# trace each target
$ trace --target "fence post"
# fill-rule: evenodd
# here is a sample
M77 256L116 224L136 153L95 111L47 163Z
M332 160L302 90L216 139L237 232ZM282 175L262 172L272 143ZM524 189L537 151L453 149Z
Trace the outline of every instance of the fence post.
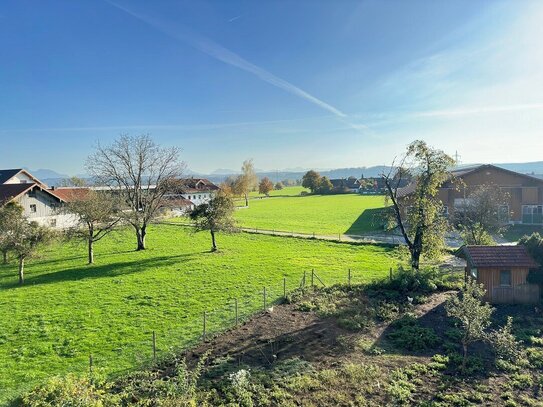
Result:
M156 335L155 331L152 331L152 341L153 359L153 363L156 363Z
M303 286L301 287L305 288L306 282L306 270L304 270L303 281Z
M235 325L237 326L239 321L238 314L238 300L236 297L235 302Z
M93 370L93 358L92 354L89 354L89 374L91 382L92 382Z
M207 313L205 310L203 313L203 340L205 343L206 339L206 321Z
M348 272L348 286L350 289L351 285L351 270L349 267Z
M311 287L314 288L314 269L312 269L311 276Z
M338 234L338 240L341 241L341 234Z
M283 293L284 295L283 296L285 300L287 296L286 295L286 277L284 277L283 280Z
M264 311L266 311L267 307L266 289L266 288L265 286L263 289L263 299Z
M315 232L313 232L313 239L315 239Z
M392 280L392 267L390 267L389 272L389 278L391 282Z

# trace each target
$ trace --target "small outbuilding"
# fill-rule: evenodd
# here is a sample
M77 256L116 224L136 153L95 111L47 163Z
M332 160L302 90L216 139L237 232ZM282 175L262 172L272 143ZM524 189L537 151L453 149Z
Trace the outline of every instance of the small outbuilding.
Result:
M540 288L538 284L529 284L528 275L531 270L540 268L522 244L516 246L463 246L462 251L466 259L466 279L470 277L483 284L486 291L484 300L493 303L536 303L540 301Z

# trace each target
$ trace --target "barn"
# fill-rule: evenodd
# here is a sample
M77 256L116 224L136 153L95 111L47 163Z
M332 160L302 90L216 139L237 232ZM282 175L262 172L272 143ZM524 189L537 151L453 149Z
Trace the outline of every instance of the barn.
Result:
M540 285L528 283L528 275L531 270L537 269L540 267L530 255L524 246L463 246L462 251L467 263L466 268L466 278L471 277L484 286L486 291L484 300L493 303L536 303L540 301Z

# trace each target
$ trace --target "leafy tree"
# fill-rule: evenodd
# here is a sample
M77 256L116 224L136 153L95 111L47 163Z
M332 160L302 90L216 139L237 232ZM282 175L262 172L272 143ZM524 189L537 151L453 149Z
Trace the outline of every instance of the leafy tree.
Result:
M194 222L196 231L203 231L207 230L210 232L212 241L212 251L216 251L217 249L215 234L220 231L231 232L235 229L235 223L233 218L234 206L233 199L224 193L218 192L208 203L200 204L190 213L190 217Z
M321 177L319 173L313 170L310 170L303 176L302 181L302 185L304 188L308 188L312 193L315 193L319 187Z
M236 180L234 188L234 191L244 196L245 200L245 206L249 206L248 196L250 192L256 189L258 183L258 179L255 172L253 160L249 159L244 161L241 169L242 173Z
M420 266L420 258L422 254L433 258L443 251L444 239L448 224L443 215L443 206L438 197L439 188L450 176L450 168L454 165L454 160L442 151L432 148L423 141L415 141L408 146L407 150L398 167L394 167L394 162L391 171L388 175L383 175L387 191L387 199L392 205L395 220L410 252L412 268L418 270ZM414 192L406 197L398 196L399 187L404 179L411 176L414 187ZM396 169L395 175L391 173Z
M11 242L10 239L14 229L18 221L23 218L24 209L18 204L12 202L0 207L0 250L3 256L3 263L7 265L8 259L8 253L10 249Z
M539 233L535 232L529 236L526 235L521 238L518 243L520 245L524 245L530 254L533 258L540 266L538 269L534 269L529 271L527 278L527 282L532 284L536 284L543 285L543 237Z
M275 190L282 190L284 188L284 184L280 181L276 183L274 187Z
M499 233L503 226L504 217L508 217L508 213L500 214L500 206L505 204L507 200L507 194L502 193L498 187L493 185L481 185L471 192L468 197L464 199L461 206L455 208L455 217L454 222L456 227L460 232L465 244L480 245L491 245L495 243L491 234Z
M14 253L18 261L19 284L24 284L24 274L25 260L35 255L40 246L51 241L53 234L48 228L40 225L36 222L30 222L22 215L17 218L13 225L13 228L9 238L9 250Z
M259 184L259 193L264 195L269 196L269 194L274 188L274 186L272 182L268 177L263 177Z
M181 175L184 165L179 159L180 150L176 147L162 147L158 145L147 135L135 136L122 135L110 145L105 147L98 144L95 152L88 157L87 168L90 174L94 176L98 183L109 187L111 191L118 195L123 205L120 212L124 221L131 225L135 230L137 241L137 250L144 250L146 246L145 242L148 225L155 219L165 202L164 196L175 182Z
M543 236L536 232L531 235L526 235L521 238L518 243L520 245L524 245L528 251L535 261L541 265L543 265Z
M482 284L478 285L475 281L469 279L465 284L458 295L449 299L446 304L447 315L458 320L461 329L463 333L461 340L463 351L462 371L465 371L469 345L474 342L485 339L486 330L491 323L490 317L494 309L487 303L483 303L482 300L485 291Z
M109 191L100 192L89 189L82 188L75 191L63 208L64 211L71 214L76 217L78 225L67 232L70 237L84 240L87 244L88 250L88 264L94 264L94 243L100 240L113 231L120 221L122 216L119 212L120 204Z
M329 179L325 176L324 176L319 179L318 186L316 191L320 194L327 194L331 193L333 189L333 185Z

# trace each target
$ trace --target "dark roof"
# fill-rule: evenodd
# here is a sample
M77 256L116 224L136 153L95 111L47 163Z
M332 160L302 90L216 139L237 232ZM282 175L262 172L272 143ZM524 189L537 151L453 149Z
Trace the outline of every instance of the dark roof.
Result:
M203 178L188 178L184 179L179 179L177 188L179 189L181 193L194 193L210 191L214 191L219 189L219 187L207 179Z
M0 170L0 184L4 184L6 182L14 176L18 174L18 173L22 171L22 169L8 169L4 170Z
M463 246L463 252L470 267L478 268L481 267L494 267L498 268L505 267L537 268L539 266L530 255L525 247L521 245L512 246L506 245L508 246Z
M360 183L357 178L351 177L350 178L336 179L330 179L330 181L335 188L340 188L340 187L352 189L358 188L360 187Z
M37 184L31 183L24 184L6 184L0 185L0 205L8 202L27 191L34 187Z

